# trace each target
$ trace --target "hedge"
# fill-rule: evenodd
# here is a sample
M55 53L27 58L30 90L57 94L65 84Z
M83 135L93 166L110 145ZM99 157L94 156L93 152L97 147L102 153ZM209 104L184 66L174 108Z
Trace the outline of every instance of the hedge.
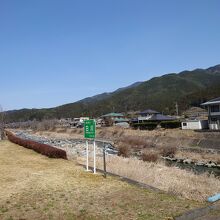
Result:
M152 130L156 128L158 124L157 122L146 122L144 123L135 123L131 125L134 129L147 130Z
M162 128L177 128L181 127L181 122L179 121L162 121L160 124Z
M65 151L61 149L56 148L49 145L43 144L30 140L28 140L22 139L14 135L12 132L6 131L6 136L7 134L8 140L9 140L14 143L24 147L30 149L34 150L36 152L46 156L50 158L58 158L67 159L66 151Z

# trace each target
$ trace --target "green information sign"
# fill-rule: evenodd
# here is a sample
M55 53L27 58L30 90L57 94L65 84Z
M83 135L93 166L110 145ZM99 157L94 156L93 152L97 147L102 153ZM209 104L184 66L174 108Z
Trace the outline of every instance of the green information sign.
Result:
M93 138L94 140L96 133L96 124L95 120L85 120L84 123L84 137L87 138Z

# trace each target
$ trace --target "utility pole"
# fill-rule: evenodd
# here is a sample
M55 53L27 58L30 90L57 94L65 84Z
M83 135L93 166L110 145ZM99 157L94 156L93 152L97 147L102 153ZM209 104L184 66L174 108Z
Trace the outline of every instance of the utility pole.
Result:
M176 113L178 117L179 115L179 111L178 104L177 101L175 106L176 108Z
M0 140L3 140L5 136L4 134L5 124L5 118L4 120L5 112L4 113L3 109L0 104Z

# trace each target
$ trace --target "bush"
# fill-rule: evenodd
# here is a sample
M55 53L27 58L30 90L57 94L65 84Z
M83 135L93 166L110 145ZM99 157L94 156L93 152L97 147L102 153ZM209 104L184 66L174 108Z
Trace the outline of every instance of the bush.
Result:
M158 159L158 154L153 152L144 152L142 155L142 160L145 161L152 162L156 162Z
M181 122L179 121L162 121L160 124L162 128L177 128L181 127Z
M31 149L43 155L47 156L51 158L58 158L67 159L67 156L65 151L61 149L58 149L54 147L44 144L39 143L34 141L22 139L16 136L12 133L8 131L6 131L7 136L10 141L14 143L29 149Z
M160 150L160 154L164 157L169 157L167 156L171 157L174 157L175 153L176 153L177 149L176 147L162 147Z
M143 123L134 123L130 125L135 129L146 130L153 130L157 127L158 123L159 122L147 122Z
M131 153L131 151L130 147L123 144L120 144L118 147L118 156L129 157Z

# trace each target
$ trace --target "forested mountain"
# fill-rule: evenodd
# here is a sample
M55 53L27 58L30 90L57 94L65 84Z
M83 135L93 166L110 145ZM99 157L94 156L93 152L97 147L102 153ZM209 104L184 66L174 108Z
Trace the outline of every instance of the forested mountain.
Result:
M124 112L142 110L150 108L170 114L173 114L175 110L175 104L177 101L181 112L191 106L198 106L206 100L220 96L220 65L215 66L207 69L196 69L192 71L184 71L177 74L173 73L167 74L160 77L155 77L147 81L134 83L130 86L116 90L115 92L109 93L105 93L84 99L77 102L48 109L25 109L7 112L7 121L22 121L35 119L40 120L44 118L78 117L87 115L91 117L95 117L112 111L119 112Z

